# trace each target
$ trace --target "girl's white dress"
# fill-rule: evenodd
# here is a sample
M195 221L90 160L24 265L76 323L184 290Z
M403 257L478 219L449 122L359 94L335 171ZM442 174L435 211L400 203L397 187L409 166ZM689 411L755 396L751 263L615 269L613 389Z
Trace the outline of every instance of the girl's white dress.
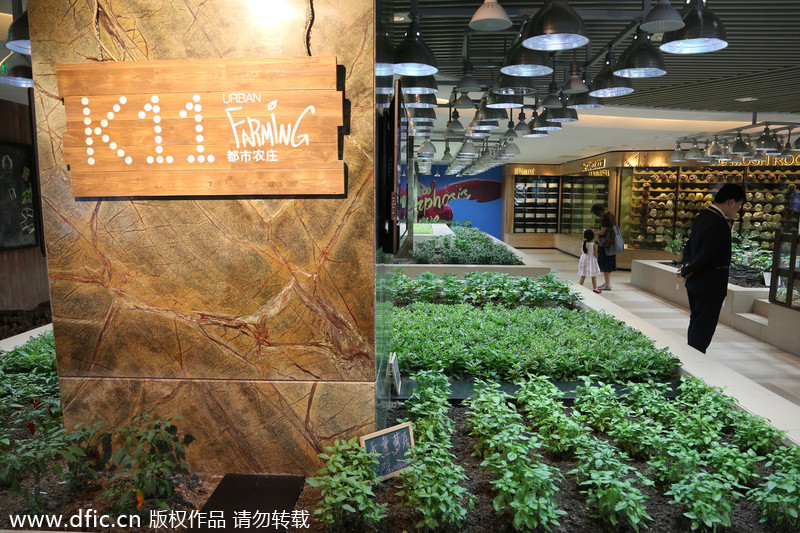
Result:
M587 253L583 253L583 243L581 246L581 255L579 261L579 276L594 277L600 274L600 268L597 260L594 254L595 243L591 242L587 242L586 245Z

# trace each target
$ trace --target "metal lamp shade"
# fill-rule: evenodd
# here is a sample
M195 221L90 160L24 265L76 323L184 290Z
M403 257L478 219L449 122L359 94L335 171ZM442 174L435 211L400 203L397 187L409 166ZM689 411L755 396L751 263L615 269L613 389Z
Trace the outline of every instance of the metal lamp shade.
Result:
M596 97L605 98L627 95L634 91L630 79L614 75L615 66L616 64L614 56L612 52L608 52L605 65L595 78L592 85L593 87L589 94Z
M688 3L681 16L686 26L678 30L665 33L660 47L664 52L679 54L686 54L705 53L723 49L728 46L725 28L717 16L707 8L705 0L688 0Z
M624 51L620 58L617 68L614 73L617 76L628 78L646 78L662 76L666 74L666 69L662 55L656 47L650 42L650 35L643 31L637 31L630 46Z
M549 0L528 23L523 30L523 46L535 50L550 51L569 50L586 45L589 41L586 32L585 24L577 12L564 0Z
M402 91L405 94L435 94L438 90L438 85L433 75L426 76L400 76Z
M681 16L675 8L671 6L670 0L659 0L658 4L650 10L643 20L640 26L641 29L650 33L662 33L679 30L685 26L685 24Z
M514 95L529 96L536 93L533 78L528 76L513 76L501 73L497 83L491 90L492 93L508 95Z
M433 108L437 107L437 103L435 95L431 94L409 94L404 96L404 106L407 108Z
M397 47L394 52L394 72L400 75L419 76L434 75L438 70L437 63L433 53L423 41L420 35L418 22L413 19L404 39Z
M31 48L27 9L23 13L12 22L8 29L8 37L6 43L7 48L12 51L30 56L31 54Z
M484 0L484 2L478 9L473 16L468 26L477 31L493 32L505 30L511 26L512 22L503 8L496 0Z
M28 88L33 87L32 70L31 66L18 54L14 54L4 62L0 68L0 83L11 86Z
M500 109L523 108L523 95L507 95L491 92L487 98L486 107L492 109Z
M514 76L525 76L527 77L548 75L553 72L548 55L544 52L536 50L532 50L517 43L510 51L506 57L500 69L502 73Z

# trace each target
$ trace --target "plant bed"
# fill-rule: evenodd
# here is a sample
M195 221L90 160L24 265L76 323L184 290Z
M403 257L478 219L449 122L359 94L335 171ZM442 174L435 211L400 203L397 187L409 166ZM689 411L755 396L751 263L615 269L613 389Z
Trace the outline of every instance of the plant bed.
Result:
M742 265L730 265L728 282L739 287L754 288L768 288L764 281L764 270ZM680 260L676 260L668 262L661 262L665 265L677 268L680 264Z
M630 403L620 403L601 388L583 391L574 409L548 405L548 394L541 381L515 400L484 398L469 405L450 407L444 414L452 426L448 437L454 468L463 469L464 477L457 480L461 491L475 499L460 498L465 512L452 523L436 529L445 532L526 531L549 531L569 533L648 531L666 533L713 530L740 533L780 533L799 530L796 514L800 505L797 494L800 457L796 449L778 446L779 434L749 415L731 410L733 400L695 380L687 380L684 402L662 402L640 384ZM416 531L426 513L407 505L402 474L373 486L373 503L385 507L383 516L374 529L389 533ZM512 482L516 468L525 473L526 465L551 475L556 490L549 496L520 500L508 500L519 489ZM309 528L289 531L372 531L371 527L348 514L332 528L326 529L315 519ZM295 508L313 513L320 508L321 490L307 485ZM398 402L391 404L389 424L415 417L416 408ZM537 528L514 525L514 518L522 512L540 522ZM626 432L624 420L634 416L640 424ZM527 477L514 483L535 483L526 490L538 491L535 478ZM528 456L515 458L509 452L526 447ZM551 429L570 420L572 431ZM429 416L418 421L431 428ZM507 465L499 473L491 464ZM763 503L770 519L764 519Z
M12 528L11 517L39 515L52 519L62 516L65 524L82 510L90 508L99 515L137 515L141 527L124 528L125 531L163 531L163 527L150 528L150 513L160 508L189 513L200 509L216 484L202 481L190 473L184 460L185 446L191 443L191 436L179 434L179 421L154 417L144 412L122 427L112 428L101 423L75 428L68 434L64 430L52 332L47 332L8 352L0 353L0 528ZM94 522L83 522L83 531L115 531Z
M451 403L457 404L473 396L476 385L474 381L460 381L450 380L449 384L448 399ZM559 381L552 383L560 392L558 400L570 406L576 396L576 390L586 382L581 381ZM412 379L402 379L401 393L393 396L391 401L406 401L413 393L418 384ZM681 382L677 380L663 382L667 387L664 391L664 398L675 398L679 393L678 387ZM499 382L500 387L503 392L513 395L518 391L519 385L506 382ZM622 396L628 393L628 388L620 384L611 384L617 395Z

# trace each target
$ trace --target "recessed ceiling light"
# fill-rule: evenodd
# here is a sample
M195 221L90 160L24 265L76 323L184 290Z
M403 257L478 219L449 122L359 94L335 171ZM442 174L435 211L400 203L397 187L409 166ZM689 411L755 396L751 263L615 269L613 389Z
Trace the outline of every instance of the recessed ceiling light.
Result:
M606 149L609 147L603 146L587 146L582 149L585 151L593 151Z
M741 97L743 98L738 98L734 99L735 101L742 102L748 102L757 101L760 99L756 97Z

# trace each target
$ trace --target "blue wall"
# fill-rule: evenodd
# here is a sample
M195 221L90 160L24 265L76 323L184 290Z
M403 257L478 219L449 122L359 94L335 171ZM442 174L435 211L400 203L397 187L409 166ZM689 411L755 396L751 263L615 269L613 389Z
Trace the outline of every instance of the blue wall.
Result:
M501 201L502 167L496 167L483 173L472 176L464 176L444 175L434 178L437 168L441 174L447 167L434 165L431 169L431 174L418 175L420 190L418 194L417 211L419 218L437 218L445 220L465 221L471 219L473 226L500 239L502 238ZM431 192L431 185L435 181L435 189Z

